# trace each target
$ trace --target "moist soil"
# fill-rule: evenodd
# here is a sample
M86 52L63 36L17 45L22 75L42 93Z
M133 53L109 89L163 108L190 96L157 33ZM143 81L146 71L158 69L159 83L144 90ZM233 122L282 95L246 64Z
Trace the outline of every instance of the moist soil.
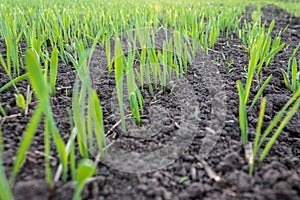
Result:
M248 64L249 58L242 48L241 43L236 34L232 32L227 39L225 35L219 37L213 50L209 50L209 56L197 58L203 63L194 62L189 67L185 77L193 91L194 97L187 96L193 104L198 106L197 120L193 122L193 138L175 159L163 168L155 170L149 166L147 173L133 173L121 171L106 162L99 162L97 174L91 179L82 192L83 199L173 199L300 199L300 111L298 111L281 133L265 160L251 178L248 174L248 166L243 145L241 144L238 114L238 94L236 84L237 79L245 82L245 74ZM126 151L147 152L153 152L172 142L177 131L183 124L181 117L182 106L180 93L173 92L173 85L168 85L165 93L159 91L155 91L156 100L152 99L146 85L143 94L145 101L145 112L142 118L142 124L147 124L159 116L158 129L145 136L134 134L134 128L127 122L131 134L123 134L119 126L112 127L118 123L119 117L116 113L115 106L117 102L114 98L115 82L113 74L109 77L105 69L107 65L105 51L99 47L95 52L90 66L94 88L96 89L103 108L104 123L109 143L115 143L118 148ZM274 18L275 24L272 37L288 26L282 34L282 42L287 43L290 48L285 48L278 53L268 67L263 69L263 75L264 79L272 74L272 80L263 93L268 98L263 130L293 94L284 85L281 68L286 68L289 59L300 40L300 18L294 16L279 8L269 5L262 8L264 21L267 27ZM74 187L71 181L65 183L57 182L51 191L44 180L45 175L44 170L43 124L41 123L36 133L21 170L17 177L13 192L16 199L71 199L74 192ZM24 130L37 103L34 97L29 107L29 113L25 116L15 104L14 89L10 88L1 94L0 101L9 117L1 119L4 143L4 160L5 172L9 176ZM68 110L72 110L72 98L76 75L76 68L59 63L56 97L51 97L51 103L55 119L59 130L65 142L69 139L71 131ZM214 130L214 119L219 116L211 114L214 104L213 96L226 106L223 117L219 117L222 125L215 144L205 156L201 150L204 138ZM216 79L215 85L220 85L219 90L223 91L222 95L204 83L208 72L200 70L204 67L217 66L216 70L211 73L222 80ZM260 105L256 105L249 115L249 140L253 142ZM154 104L164 108L163 114L149 116L149 108ZM51 151L51 163L54 175L59 164L57 152ZM26 94L28 82L24 81L16 85L22 94ZM7 83L8 78L0 67L0 85ZM244 18L249 20L254 7L248 7ZM256 94L258 84L254 81L251 93L251 98ZM1 44L1 53L5 56L5 43ZM300 59L299 51L295 58ZM162 44L163 37L157 42ZM120 162L127 162L126 158ZM149 163L140 163L145 165Z

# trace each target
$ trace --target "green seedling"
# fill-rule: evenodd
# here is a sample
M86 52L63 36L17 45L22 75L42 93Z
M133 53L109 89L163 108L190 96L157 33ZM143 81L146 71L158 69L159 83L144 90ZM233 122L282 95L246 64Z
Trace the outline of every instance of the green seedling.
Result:
M50 122L48 118L45 120L44 131L44 139L45 157L45 175L46 181L50 187L53 187L52 174L50 163L50 154L51 148L50 144L51 142L50 137L51 139L50 132Z
M80 154L85 158L89 157L88 156L88 152L87 147L88 149L86 134L85 112L84 110L86 105L86 93L88 89L87 88L87 83L86 81L82 81L82 85L80 89L79 86L79 81L76 81L74 87L72 104L73 112L74 126L76 127L78 134L78 138L77 136ZM81 77L83 76L82 74Z
M282 69L282 73L284 80L285 85L287 88L295 93L300 86L300 71L298 69L296 58L293 58L292 61L292 66L291 75L291 79L290 76L287 72ZM288 69L287 71L289 71Z
M80 195L88 178L89 178L95 174L96 170L96 166L93 161L87 159L83 159L78 165L78 168L76 172L76 179L75 177L76 184L75 193L72 199L75 200L79 200L81 199Z
M58 49L55 47L54 47L52 52L50 64L50 92L52 96L55 96L56 95L56 91L55 89L57 76L58 64Z
M128 59L126 63L127 87L127 91L133 118L137 123L138 124L140 124L140 112L138 100L138 88L135 81L134 71L132 65L133 67L133 63L135 55L134 51L129 47L128 55ZM142 109L142 103L140 106L141 106Z
M15 93L15 97L16 105L20 107L21 108L23 113L27 112L26 111L26 106L25 99L23 95L19 93L17 96Z
M123 52L121 42L119 38L116 38L115 51L115 61L114 59L115 67L115 78L117 90L118 100L121 118L122 130L124 132L126 132L125 118L123 102L123 63L122 63L124 55L123 56Z
M92 116L94 127L94 132L96 139L98 147L98 149L103 159L105 154L104 150L106 146L105 136L104 127L103 114L101 105L97 94L95 90L92 90L89 95L90 97L91 95L91 105L90 105L93 109Z
M108 74L110 74L112 69L111 55L111 51L110 38L107 38L105 43L106 51L106 55L108 66Z
M242 47L250 56L250 60L249 67L256 70L255 71L257 80L260 84L262 81L262 76L261 72L264 66L267 67L276 54L282 49L284 48L285 44L280 44L281 40L280 34L272 41L271 33L275 24L275 21L273 20L270 25L266 34L265 30L265 26L260 27L260 18L253 26L249 25L251 30L248 34L247 38L248 38L249 47L245 47L243 44ZM249 75L253 76L254 71ZM272 42L272 47L271 45Z
M296 92L291 98L278 113L261 136L261 132L264 115L266 103L266 98L262 99L259 117L256 132L253 150L253 156L251 164L250 162L249 175L252 175L254 170L256 158L259 151L266 139L275 128L278 124L280 124L279 125L275 132L271 137L264 148L262 148L262 152L259 157L258 161L258 165L260 165L263 161L270 150L274 144L276 140L282 131L289 121L298 110L300 106L300 87ZM287 113L287 108L291 107L289 111Z
M264 90L269 83L272 77L272 74L271 74L262 85L256 95L252 102L252 103L249 109L250 110L253 108L257 101L261 96Z
M246 145L248 141L248 121L247 117L246 100L246 96L245 91L241 82L239 81L237 81L237 84L239 96L239 118L240 126L242 141L243 145Z
M26 55L26 66L30 81L34 92L36 96L39 100L39 102L25 130L24 134L17 152L16 159L14 163L10 178L10 184L13 184L16 176L20 169L24 160L26 153L31 143L40 121L43 115L44 114L49 122L49 128L52 134L53 139L58 151L60 159L63 164L64 173L63 179L66 180L67 172L67 154L65 150L65 146L63 141L61 137L58 132L57 128L54 121L48 96L49 87L45 81L40 65L39 60L37 53L34 49L28 49Z
M248 80L252 80L254 71L254 68L249 67L248 71L246 84L245 89L244 89L243 85L240 80L237 81L237 85L239 97L239 118L241 134L242 142L245 146L248 142L248 128L247 109L247 105L249 97L251 82L253 82ZM255 96L249 109L250 111L261 96L264 90L270 81L272 77L272 75L270 75L263 84ZM249 74L252 73L252 76Z

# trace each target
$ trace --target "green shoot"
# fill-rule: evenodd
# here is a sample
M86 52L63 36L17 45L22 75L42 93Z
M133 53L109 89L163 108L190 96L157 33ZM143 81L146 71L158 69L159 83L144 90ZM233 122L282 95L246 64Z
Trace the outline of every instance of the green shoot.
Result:
M98 150L99 150L103 159L104 155L104 149L106 145L105 139L104 126L102 108L99 99L97 95L96 91L92 90L90 93L92 101L91 103L92 103L91 107L92 107L94 111L93 114L93 118L95 129L95 135L98 146Z
M59 134L53 118L50 104L49 100L48 95L49 88L43 76L42 69L41 69L37 53L34 49L28 49L26 55L26 67L30 80L33 90L35 94L39 100L39 103L32 116L29 123L26 128L25 132L21 141L19 149L18 149L15 163L14 163L10 178L10 184L13 184L17 174L21 167L28 149L29 148L35 132L44 113L49 121L49 127L51 132L54 139L55 144L58 150L60 159L63 165L64 173L63 179L66 180L67 171L67 154L65 150L65 146L63 140Z
M261 164L272 147L285 126L286 126L289 121L297 111L299 109L300 105L300 99L298 98L300 95L300 87L297 91L278 113L269 125L261 137L261 132L264 115L266 103L266 98L262 99L259 117L256 132L254 143L253 154L252 161L248 164L250 164L249 171L249 175L252 175L254 170L255 163L257 154L263 143L266 139L267 136L274 130L278 123L280 123L278 127L275 132L262 150L262 152L259 158L259 165ZM285 111L290 107L293 102L295 102L294 104L291 108L289 112ZM284 118L284 114L286 114L285 116Z
M80 195L88 178L89 178L95 174L96 170L96 166L93 161L86 159L84 159L79 163L78 168L76 174L76 184L75 193L72 199L75 200L79 200L81 199Z
M293 58L292 61L291 79L290 80L290 75L288 73L289 70L287 70L287 72L282 69L282 73L284 80L284 82L287 88L295 93L300 86L300 71L298 71L298 68L296 58Z
M248 141L248 123L247 116L245 96L245 91L241 82L239 81L237 81L237 84L239 96L239 117L241 133L242 137L242 141L243 145L246 145Z
M26 111L26 105L25 100L23 95L19 93L17 96L15 93L15 99L17 106L19 106L22 110L23 113L27 112Z
M50 125L49 119L47 119L45 120L44 133L44 139L45 157L45 169L46 181L48 184L48 185L52 187L52 174L50 164L50 141L51 143L50 136Z
M288 113L285 117L280 124L278 128L274 134L271 138L266 145L266 147L264 148L262 153L259 159L259 163L261 163L264 159L278 137L280 133L281 133L283 129L289 121L297 111L299 109L300 105L300 99L298 99ZM300 89L299 90L300 92Z
M115 51L115 58L114 62L115 64L115 78L117 90L118 100L121 118L122 130L124 132L126 132L125 118L123 102L123 63L122 65L123 57L123 52L121 43L119 38L116 38Z
M106 54L108 66L108 74L110 74L112 68L111 55L111 51L110 38L107 38L106 43L105 41L106 49Z
M55 47L54 47L52 52L50 64L50 92L52 96L55 96L56 92L55 88L57 75L58 65L58 49Z
M265 111L266 103L266 98L264 97L261 102L260 112L259 115L257 127L256 132L255 139L254 143L253 152L252 162L250 163L249 174L250 175L252 175L254 170L255 161L256 157L257 154L259 149L258 150L258 145L261 133L261 132L263 121Z
M135 54L133 54L131 49L129 49L128 56L128 60L126 64L127 66L126 72L127 82L127 89L128 97L130 102L130 106L132 113L132 115L137 124L140 124L140 116L139 107L136 94L138 90L137 86L135 82L135 78L133 68L133 63ZM146 53L146 48L145 51ZM142 69L141 67L140 69Z
M257 93L253 101L252 102L252 103L249 109L250 110L252 109L259 98L261 97L262 93L266 87L269 83L272 77L272 73L266 80L261 87Z

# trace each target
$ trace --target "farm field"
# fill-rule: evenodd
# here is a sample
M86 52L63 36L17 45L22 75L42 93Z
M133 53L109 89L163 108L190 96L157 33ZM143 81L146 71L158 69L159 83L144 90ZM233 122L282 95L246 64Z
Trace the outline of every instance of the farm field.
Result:
M81 0L46 1L0 0L0 200L17 199L173 199L300 199L300 3L292 0L262 1L241 0L237 1L195 1L123 0L119 1Z

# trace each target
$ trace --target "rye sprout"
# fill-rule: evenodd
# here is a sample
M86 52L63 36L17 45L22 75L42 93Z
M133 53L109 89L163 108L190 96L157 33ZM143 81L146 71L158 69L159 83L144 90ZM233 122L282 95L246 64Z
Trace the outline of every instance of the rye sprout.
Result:
M250 53L251 67L255 68L256 72L257 79L261 84L262 80L262 76L261 72L263 66L267 67L276 54L286 45L284 44L280 44L281 39L280 34L275 38L272 42L271 33L275 24L275 21L273 20L270 25L266 34L264 25L262 28L258 28L257 25L254 25L251 30L249 36L248 36L250 43L248 48L243 46L246 52ZM253 75L252 73L251 76Z
M282 74L284 79L284 82L287 88L295 93L300 86L300 71L298 70L297 61L295 57L294 57L300 46L300 44L299 44L294 51L291 57L289 58L287 71L286 72L283 68L282 70ZM290 74L291 72L291 76L290 78ZM298 61L299 62L300 64L300 61ZM292 65L291 63L292 61ZM291 68L293 69L290 69Z
M126 63L127 69L126 67L127 83L127 87L128 97L130 102L130 106L134 120L139 124L140 124L140 116L138 96L140 94L138 90L138 88L135 82L135 78L134 73L133 66L135 54L135 51L132 51L131 47L129 45L128 58L128 59ZM142 110L142 105L140 105L141 107Z
M50 92L52 96L55 96L56 92L55 88L56 84L57 75L58 65L58 49L55 47L54 47L52 52L50 64Z
M21 167L25 157L25 155L31 143L38 126L43 114L46 116L46 120L49 120L49 128L53 138L59 154L60 160L63 165L63 180L65 181L67 177L67 161L68 163L67 155L64 143L61 137L58 132L52 113L49 99L48 94L49 88L45 80L40 66L39 59L37 53L34 49L28 49L26 55L26 66L32 87L35 94L39 101L37 107L33 113L29 123L26 128L19 148L18 149L16 159L14 163L10 178L10 184L12 185L15 179L15 178Z
M253 78L254 71L255 67L252 67L255 65L251 65L252 61L250 58L246 84L244 89L242 82L239 80L237 81L237 85L239 97L239 117L240 125L242 140L243 145L246 145L248 142L248 127L247 110L247 106L246 108L249 98L250 90ZM256 95L250 107L250 111L260 97L263 91L270 81L272 77L272 75L270 75L262 85Z
M125 118L123 102L123 62L123 56L124 58L121 42L119 38L116 38L115 51L115 56L114 60L115 68L115 79L116 83L118 100L120 113L121 117L122 131L125 132L126 132Z
M17 96L15 93L15 99L17 106L19 106L22 110L23 113L27 112L26 111L26 106L25 99L23 95L19 93Z
M262 152L259 157L258 161L258 165L260 165L274 144L274 143L282 131L289 121L298 110L300 106L300 98L298 98L300 95L300 87L291 98L278 113L274 118L265 131L261 137L261 132L264 115L265 110L266 102L267 101L265 97L262 99L259 117L256 132L254 143L252 160L250 163L249 174L252 175L254 170L256 158L259 150L262 146L266 139L275 128L279 123L279 125L275 132L271 137L264 148L262 148ZM287 113L287 108L291 107L289 111Z
M84 159L79 163L78 168L76 171L76 176L75 181L76 179L76 184L75 193L72 199L75 200L79 200L81 199L80 195L88 178L89 178L95 174L96 170L96 166L94 162L90 160L86 159Z

